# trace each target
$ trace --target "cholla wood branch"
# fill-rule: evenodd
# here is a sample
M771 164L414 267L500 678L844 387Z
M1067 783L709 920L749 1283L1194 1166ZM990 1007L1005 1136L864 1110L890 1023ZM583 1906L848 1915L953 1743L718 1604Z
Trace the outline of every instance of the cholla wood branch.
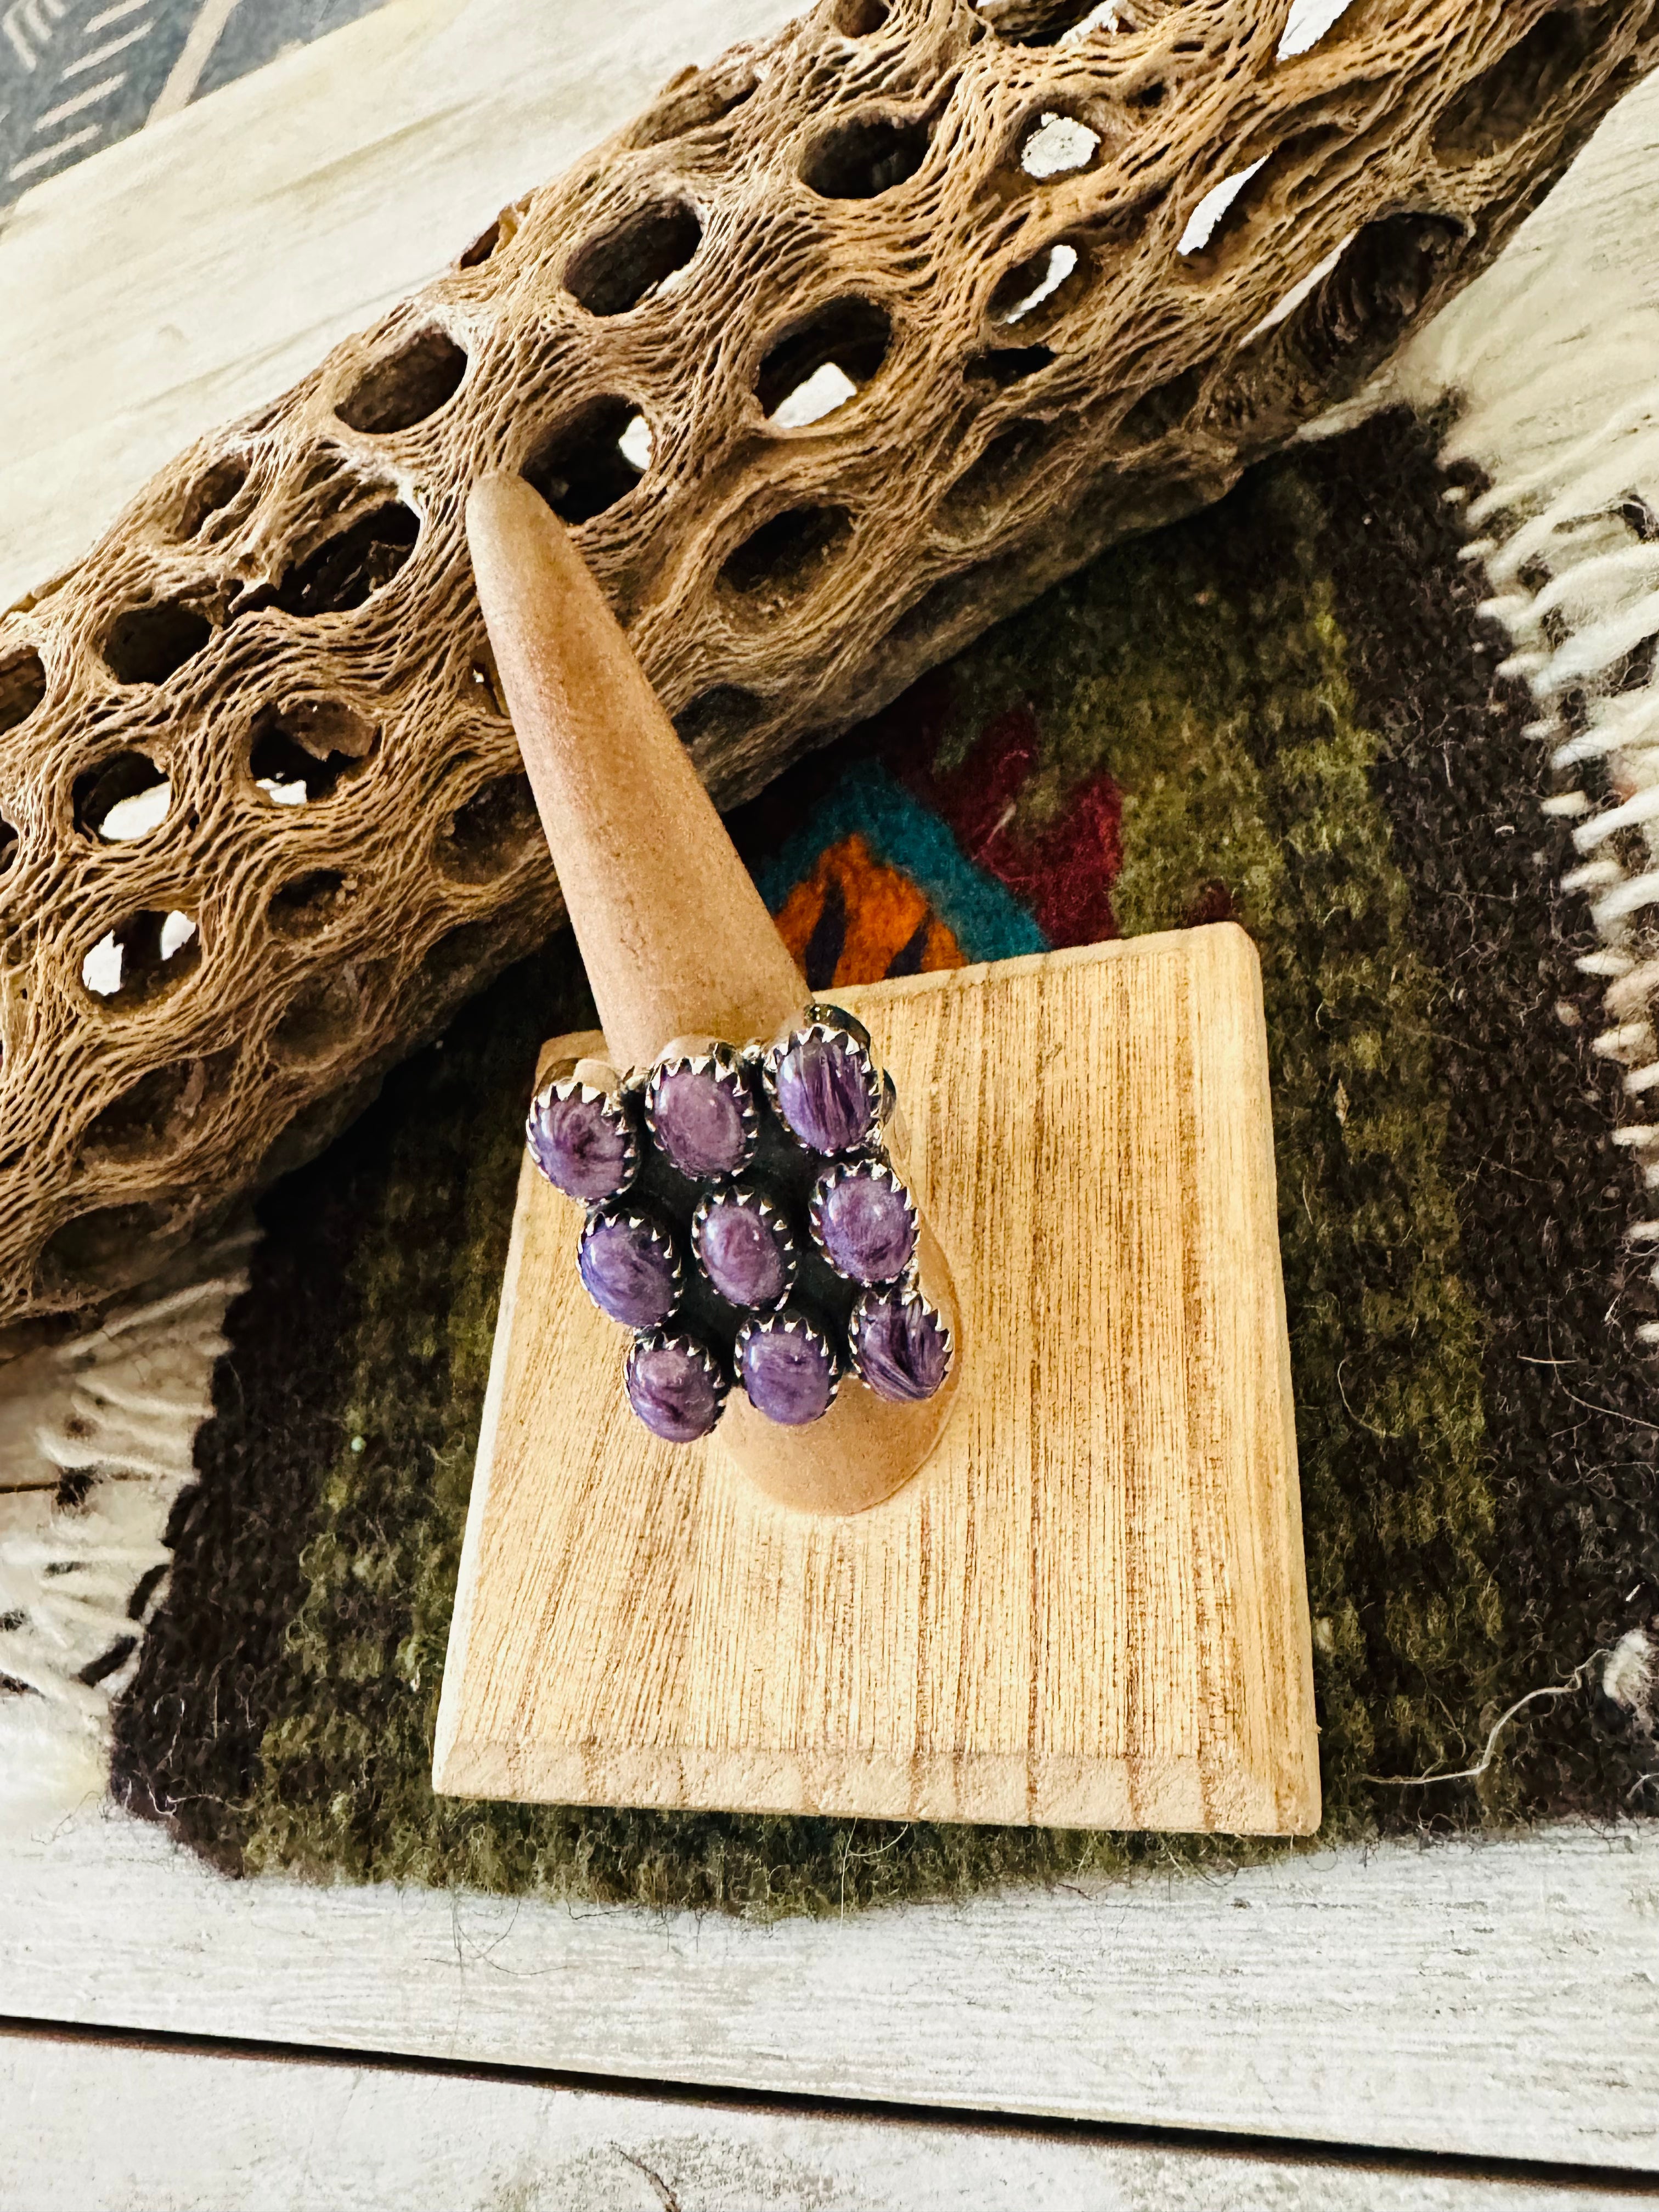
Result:
M138 1278L243 1190L315 1152L370 1095L384 1070L558 918L558 896L484 653L461 528L467 488L485 469L522 469L570 524L719 801L729 805L1106 544L1218 496L1249 462L1368 376L1405 331L1483 264L1659 48L1654 0L1355 0L1310 47L1282 0L1124 0L1087 15L1073 0L831 0L775 40L676 80L645 118L504 216L447 274L267 410L200 442L153 482L84 562L0 623L0 1313L62 1311Z

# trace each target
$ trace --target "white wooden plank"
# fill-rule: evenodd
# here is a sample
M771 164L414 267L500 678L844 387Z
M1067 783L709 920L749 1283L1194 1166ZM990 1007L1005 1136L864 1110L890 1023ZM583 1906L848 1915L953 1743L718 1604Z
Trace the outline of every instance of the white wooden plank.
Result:
M76 559L153 472L202 431L268 401L313 367L331 345L445 266L507 201L550 178L638 111L678 69L774 30L799 10L787 0L609 0L604 8L525 7L520 0L391 0L391 3L66 171L23 198L0 235L0 320L7 337L0 408L0 609Z
M0 2033L0 2118L7 2140L0 2202L40 2212L217 2212L233 2203L241 2211L508 2212L508 2208L581 2208L581 2212L757 2212L771 2206L942 2212L971 2203L976 2211L1187 2212L1224 2204L1232 2212L1505 2212L1520 2193L1507 2179L1055 2136L1047 2132L746 2107L333 2063L202 2052ZM1528 2212L1586 2212L1626 2201L1622 2189L1536 2181L1524 2190Z
M1659 1824L1600 1835L1576 1828L1512 1842L1309 1853L1220 1879L1186 1874L757 1927L714 1915L657 1914L441 1893L227 1881L118 1815L93 1815L0 1863L0 2015L519 2065L595 2075L1631 2168L1659 2167Z

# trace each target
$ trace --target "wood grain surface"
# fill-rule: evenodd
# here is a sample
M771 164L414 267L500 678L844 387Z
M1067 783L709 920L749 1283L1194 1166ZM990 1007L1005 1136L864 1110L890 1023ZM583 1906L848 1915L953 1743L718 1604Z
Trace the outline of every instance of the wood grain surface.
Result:
M912 1127L908 1171L956 1267L963 1321L957 1406L933 1455L910 1485L871 1511L828 1521L776 1507L732 1472L718 1444L663 1445L627 1415L618 1382L625 1338L589 1305L571 1261L580 1213L526 1168L521 1182L437 1735L437 1786L456 1795L1060 1824L1304 1832L1318 1821L1317 1761L1259 971L1244 933L1226 925L875 986L849 995L895 1078Z
M261 2056L0 2032L0 2114L8 2124L0 2205L36 2212L310 2212L320 2207L356 2212L1521 2212L1516 2185L1501 2178L1290 2155L1260 2159L1230 2150L1090 2136L1075 2131L787 2109L315 2059L306 2063ZM1587 2212L1626 2201L1623 2190L1565 2181L1524 2191L1524 2212Z
M1652 2006L1659 1957L1659 1821L1600 1834L1571 1825L1523 1838L1297 1850L1228 1874L1160 1870L761 1926L721 1913L573 1906L563 1899L281 1880L226 1881L149 1826L93 1808L0 1851L0 2015L495 2065L798 2097L834 2098L1462 2154L1659 2170L1659 2050Z

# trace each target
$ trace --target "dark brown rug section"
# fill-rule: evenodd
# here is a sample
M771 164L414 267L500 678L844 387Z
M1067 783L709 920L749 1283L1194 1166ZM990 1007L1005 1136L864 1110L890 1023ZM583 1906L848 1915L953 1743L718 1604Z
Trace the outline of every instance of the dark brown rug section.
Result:
M568 935L541 954L519 964L458 1018L446 1038L391 1074L374 1106L320 1158L282 1181L261 1202L249 1287L226 1316L230 1349L216 1368L213 1413L195 1442L196 1485L180 1496L164 1539L175 1553L169 1592L146 1634L137 1671L117 1711L112 1792L137 1813L169 1820L178 1836L228 1871L240 1871L264 1735L286 1685L284 1642L307 1587L301 1556L315 1528L325 1480L349 1429L372 1316L362 1262L367 1224L382 1224L394 1243L401 1225L420 1255L434 1259L461 1240L474 1121L454 1111L454 1093L493 1070L503 1099L514 1096L547 1030L589 1024L592 1009ZM429 1307L413 1296L393 1308L378 1345L389 1371L407 1375L410 1409L445 1398L448 1379ZM397 1455L421 1487L432 1482L435 1442L428 1425L411 1417L401 1430L376 1434L373 1452ZM365 1609L375 1613L384 1592L364 1590Z
M1659 1313L1659 1295L1626 1239L1641 1200L1638 1173L1610 1141L1620 1116L1620 1071L1587 1049L1604 1022L1598 983L1575 965L1597 942L1584 901L1558 889L1577 859L1566 826L1543 815L1544 746L1522 733L1537 712L1522 684L1494 674L1510 648L1500 628L1480 615L1481 572L1459 557L1462 535L1433 464L1435 428L1399 411L1379 417L1350 437L1304 449L1307 476L1332 517L1358 511L1359 530L1328 528L1321 538L1348 641L1347 671L1360 715L1383 739L1372 780L1390 816L1419 943L1441 979L1437 1053L1447 1115L1444 1158L1456 1184L1463 1277L1486 1316L1483 1385L1510 1680L1523 1691L1566 1680L1583 1667L1586 1695L1532 1705L1506 1740L1507 1797L1530 1817L1637 1808L1626 1715L1598 1695L1598 1654L1659 1614L1659 1370L1633 1331ZM1444 1791L1407 1790L1401 1809L1427 1811ZM1447 655L1448 633L1471 640L1469 653Z

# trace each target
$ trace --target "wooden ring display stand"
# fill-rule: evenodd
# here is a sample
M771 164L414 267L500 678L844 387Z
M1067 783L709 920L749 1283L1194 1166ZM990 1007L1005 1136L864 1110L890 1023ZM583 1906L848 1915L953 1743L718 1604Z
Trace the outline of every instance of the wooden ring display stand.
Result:
M434 1786L448 1793L575 1802L1305 1833L1320 1818L1316 1743L1259 971L1244 933L1224 925L863 988L841 995L867 1025L909 1114L906 1173L924 1217L923 1280L957 1334L952 1380L930 1405L893 1408L854 1382L808 1431L773 1427L735 1393L715 1436L689 1447L662 1443L631 1418L621 1389L623 1334L590 1305L573 1266L580 1212L526 1164L521 1176L439 1717ZM677 1035L765 1037L799 1016L807 992L615 619L556 520L522 482L497 477L476 489L467 516L481 605L605 1034L553 1040L542 1068L599 1052L622 1067L649 1061Z

